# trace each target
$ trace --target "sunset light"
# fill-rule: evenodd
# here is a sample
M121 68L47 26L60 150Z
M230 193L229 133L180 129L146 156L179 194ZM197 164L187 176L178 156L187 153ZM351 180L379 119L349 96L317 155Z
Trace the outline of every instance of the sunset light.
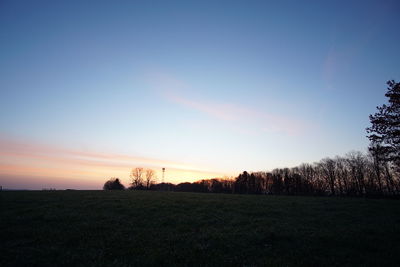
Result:
M395 1L372 1L362 5L356 2L346 4L322 3L305 4L289 3L218 1L212 4L200 1L170 2L123 1L117 5L107 1L96 4L63 1L36 3L7 1L0 4L0 44L2 56L0 62L1 113L0 120L0 183L3 187L37 189L42 187L99 189L107 178L118 177L128 186L130 169L137 167L153 168L159 178L161 168L166 166L168 181L174 183L237 175L244 171L271 171L276 168L292 167L355 151L366 152L368 145L365 130L369 123L368 116L383 99L382 84L398 76L399 68L396 59L398 19L390 15L397 7Z
M0 0L0 267L31 266L49 267L76 266L100 267L159 266L289 266L399 266L400 258L400 47L400 0L349 0L343 1L301 0Z
M98 153L90 151L74 150L46 145L30 143L19 143L13 140L0 140L0 177L4 179L3 186L11 188L22 189L33 188L31 189L54 188L64 189L69 188L94 189L101 189L103 183L106 178L115 176L120 177L123 182L128 185L130 183L129 174L131 169L137 167L151 168L155 170L156 174L160 183L162 166L168 170L165 181L171 183L177 183L183 180L191 182L202 179L221 178L227 174L198 169L188 164L140 157L114 154Z

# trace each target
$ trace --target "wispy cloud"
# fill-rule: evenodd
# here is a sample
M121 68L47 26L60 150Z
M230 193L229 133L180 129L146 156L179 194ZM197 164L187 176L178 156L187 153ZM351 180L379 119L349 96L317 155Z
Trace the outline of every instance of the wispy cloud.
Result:
M304 129L305 123L294 119L249 108L234 104L226 104L211 102L206 102L196 101L177 96L171 97L168 98L174 102L189 108L203 112L215 118L225 121L233 123L234 125L244 127L253 132L264 133L282 133L290 135L298 135L302 133Z
M323 63L322 76L325 81L329 84L331 83L334 77L337 70L337 58L338 56L334 48L332 47L331 47Z
M167 100L171 102L193 110L199 111L215 119L230 123L233 127L240 131L244 132L260 134L265 133L281 133L293 136L302 134L306 128L312 127L310 123L300 118L285 116L278 113L269 112L251 107L244 106L236 103L228 103L213 101L202 99L197 99L187 96L192 89L190 85L182 81L165 74L157 74L152 78L152 82L157 91Z
M0 149L1 147L0 155L4 158L9 158L14 157L35 159L42 161L60 161L67 163L93 166L106 164L107 166L124 167L132 166L133 163L151 167L158 166L167 166L172 168L183 169L191 168L191 166L176 162L171 161L125 155L118 154L76 150L54 146L46 144L41 144L29 142L22 142L11 139L0 139Z
M38 184L39 181L46 180L48 185L72 184L73 180L76 188L100 188L105 179L114 176L120 177L127 183L129 183L129 172L131 168L140 166L155 169L160 175L159 170L163 167L167 168L167 181L172 182L191 181L206 178L219 177L224 175L222 173L204 170L185 163L141 157L111 153L101 153L90 151L83 151L44 144L40 144L32 142L23 142L10 138L0 137L0 181L3 186L8 184L12 186L16 177L29 177L25 184L24 188L28 188ZM68 183L63 180L68 180Z

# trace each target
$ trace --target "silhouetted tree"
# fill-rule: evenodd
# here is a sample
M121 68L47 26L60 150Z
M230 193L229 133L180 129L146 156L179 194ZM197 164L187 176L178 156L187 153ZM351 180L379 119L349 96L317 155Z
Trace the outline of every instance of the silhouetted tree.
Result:
M142 189L143 187L143 177L144 169L140 167L138 167L131 170L131 172L130 177L132 182L131 183L131 189Z
M145 183L146 189L150 189L151 185L155 183L155 171L151 169L146 169L145 178Z
M335 158L336 166L336 171L335 173L337 178L336 178L339 188L339 194L342 195L346 195L348 194L350 190L349 185L349 172L347 166L346 159L342 157L337 157Z
M120 182L119 178L111 178L107 181L106 181L103 187L104 190L123 190L125 189L124 185Z
M193 184L188 182L183 182L185 183L181 183L175 186L176 190L176 191L181 192L197 192L194 189L194 188Z
M272 172L272 180L271 193L276 194L282 194L284 191L284 187L282 174L282 170L280 169L274 169Z
M385 95L388 99L388 103L376 108L379 110L374 115L370 115L369 118L372 125L366 129L369 134L368 137L371 142L370 149L371 153L379 154L377 157L384 161L392 163L397 173L400 173L400 83L397 83L393 80L387 82L388 87Z
M319 166L325 179L326 179L328 186L329 184L330 193L331 195L335 195L335 180L336 176L335 173L336 169L335 162L333 159L329 158L324 158L319 162Z
M222 185L222 192L225 193L233 193L233 190L234 178L230 177L223 177L223 178L219 180Z
M238 176L234 184L234 192L239 194L248 193L249 191L249 176L250 176L247 171L244 171L243 173Z
M360 152L353 151L348 153L346 159L347 157L347 162L349 167L349 171L351 176L353 180L353 184L355 184L355 187L357 195L364 195L366 192L365 175L366 177L366 157Z

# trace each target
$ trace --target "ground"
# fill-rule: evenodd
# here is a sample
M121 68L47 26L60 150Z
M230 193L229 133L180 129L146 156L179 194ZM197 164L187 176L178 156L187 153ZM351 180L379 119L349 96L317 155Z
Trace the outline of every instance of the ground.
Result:
M311 197L244 195L129 191L3 191L0 194L0 266L196 266L344 266L396 266L400 261L400 200Z

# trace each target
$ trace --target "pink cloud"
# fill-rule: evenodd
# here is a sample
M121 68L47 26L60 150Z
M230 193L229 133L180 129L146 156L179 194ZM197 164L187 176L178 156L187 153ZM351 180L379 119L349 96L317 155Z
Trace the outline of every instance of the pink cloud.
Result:
M105 179L115 176L122 178L127 185L129 182L129 173L131 168L139 167L154 168L160 177L161 176L160 169L163 167L167 168L169 177L169 182L178 182L194 180L205 178L222 177L224 174L217 172L210 171L195 167L185 163L119 154L111 153L109 154L90 151L83 151L44 144L40 144L32 142L23 142L10 138L5 138L0 136L0 185L14 184L15 177L30 177L24 186L36 184L40 181L47 180L49 185L74 184L70 182L63 182L64 179L75 181L75 188L100 188Z
M323 63L322 75L323 79L329 83L332 81L337 70L337 59L338 55L337 54L333 48L331 48L328 53Z
M0 139L0 155L5 158L8 157L16 157L23 158L23 157L40 160L59 161L66 163L80 164L92 166L97 165L102 165L122 167L128 167L135 163L141 164L147 166L169 166L177 168L188 168L184 164L171 161L162 160L118 154L87 151L82 151L59 147L46 144L40 144L29 142L22 142L11 139Z
M159 94L167 100L171 102L187 108L201 112L208 115L213 118L226 122L234 129L238 132L250 134L277 133L281 133L293 136L302 134L306 128L313 127L310 123L298 118L285 116L280 114L269 112L248 107L234 103L224 103L199 99L195 99L187 96L193 89L191 85L170 75L163 73L156 73L148 81Z
M258 133L282 133L290 135L298 135L302 133L309 124L304 122L304 121L262 111L256 109L250 108L235 104L217 103L213 102L197 101L179 96L168 91L165 96L168 100L191 109L199 111L209 115L214 118L234 124L236 126L242 126Z

